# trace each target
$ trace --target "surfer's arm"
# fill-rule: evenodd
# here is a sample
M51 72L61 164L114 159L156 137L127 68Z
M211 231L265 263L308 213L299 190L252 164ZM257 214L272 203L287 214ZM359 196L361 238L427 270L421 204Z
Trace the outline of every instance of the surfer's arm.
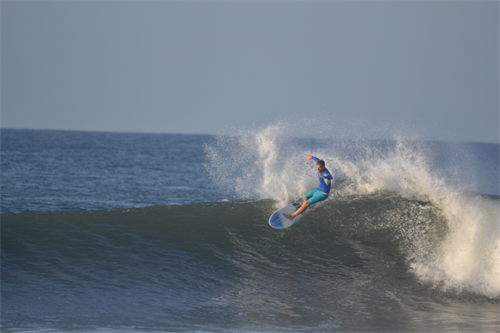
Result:
M333 179L333 177L327 170L326 174L320 173L318 174L324 179L329 179L329 180Z
M313 156L308 154L307 156L306 154L306 159L310 160L313 159L314 161L318 161L320 159L318 158Z

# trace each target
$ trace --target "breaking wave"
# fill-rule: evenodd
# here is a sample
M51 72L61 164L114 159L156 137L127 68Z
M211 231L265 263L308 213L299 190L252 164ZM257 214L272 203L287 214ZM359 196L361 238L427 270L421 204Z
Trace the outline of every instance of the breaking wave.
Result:
M400 204L397 209L382 209L376 205L372 207L373 214L366 215L364 220L356 220L366 228L394 230L393 236L401 238L400 249L405 255L410 270L423 282L443 290L460 292L465 290L494 298L500 297L500 213L498 197L482 195L471 191L471 183L459 180L456 159L450 162L440 160L435 144L395 137L394 140L328 139L328 125L322 124L321 137L315 134L318 123L299 126L281 122L261 129L241 130L231 135L219 136L205 148L209 161L206 168L219 189L242 199L274 199L276 208L300 199L304 193L317 185L314 164L304 158L305 153L324 159L327 167L335 177L330 198L316 207L328 206L333 201L343 201L364 196L380 195L397 197L399 203L409 199L412 204ZM427 201L428 205L414 204ZM453 156L462 155L458 152Z

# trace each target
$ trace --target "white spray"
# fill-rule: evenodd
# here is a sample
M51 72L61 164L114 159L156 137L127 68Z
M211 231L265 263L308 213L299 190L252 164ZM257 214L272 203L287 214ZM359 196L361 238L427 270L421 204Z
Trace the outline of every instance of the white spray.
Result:
M349 195L368 195L381 192L393 192L406 199L431 201L432 205L439 208L447 222L448 231L444 239L434 246L430 254L428 245L416 235L412 235L413 242L409 250L408 258L411 270L422 280L447 290L467 290L495 298L500 296L500 209L498 200L472 194L451 186L432 171L426 153L416 144L400 138L395 139L396 144L383 154L378 154L363 141L342 143L343 153L336 151L323 134L323 146L300 145L300 140L293 139L291 133L298 133L296 126L284 123L279 123L262 129L242 131L233 136L222 136L205 150L211 162L206 166L212 177L222 190L231 192L240 198L255 199L269 198L275 200L278 207L301 198L304 193L318 185L314 164L304 158L306 153L324 159L327 167L335 176L332 192L336 198ZM347 158L346 152L350 153L350 146L358 149L355 158ZM398 229L397 221L389 221L390 227ZM307 132L301 131L300 135L305 136Z

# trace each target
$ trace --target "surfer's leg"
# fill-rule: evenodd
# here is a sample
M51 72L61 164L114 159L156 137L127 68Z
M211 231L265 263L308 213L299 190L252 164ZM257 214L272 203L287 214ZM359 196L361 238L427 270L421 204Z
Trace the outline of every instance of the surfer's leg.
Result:
M308 202L307 198L304 195L303 200L303 204L302 202L301 206L295 213L291 214L284 213L283 215L287 218L291 220L293 220L294 217L301 213L305 211L309 205Z
M295 213L291 214L292 217L294 217L300 214L306 210L309 205L307 198L304 195L303 200L303 204L301 206Z

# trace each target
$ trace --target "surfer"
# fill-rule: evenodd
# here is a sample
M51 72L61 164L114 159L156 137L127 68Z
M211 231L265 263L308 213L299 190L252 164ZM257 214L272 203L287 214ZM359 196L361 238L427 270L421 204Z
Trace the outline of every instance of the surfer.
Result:
M306 155L306 159L310 160L312 159L316 162L317 172L318 170L319 187L315 188L308 192L303 196L303 202L300 207L295 213L291 214L282 214L287 218L291 220L296 216L300 214L306 210L308 206L313 204L327 199L331 188L331 181L333 178L329 171L326 169L324 161L310 155Z

